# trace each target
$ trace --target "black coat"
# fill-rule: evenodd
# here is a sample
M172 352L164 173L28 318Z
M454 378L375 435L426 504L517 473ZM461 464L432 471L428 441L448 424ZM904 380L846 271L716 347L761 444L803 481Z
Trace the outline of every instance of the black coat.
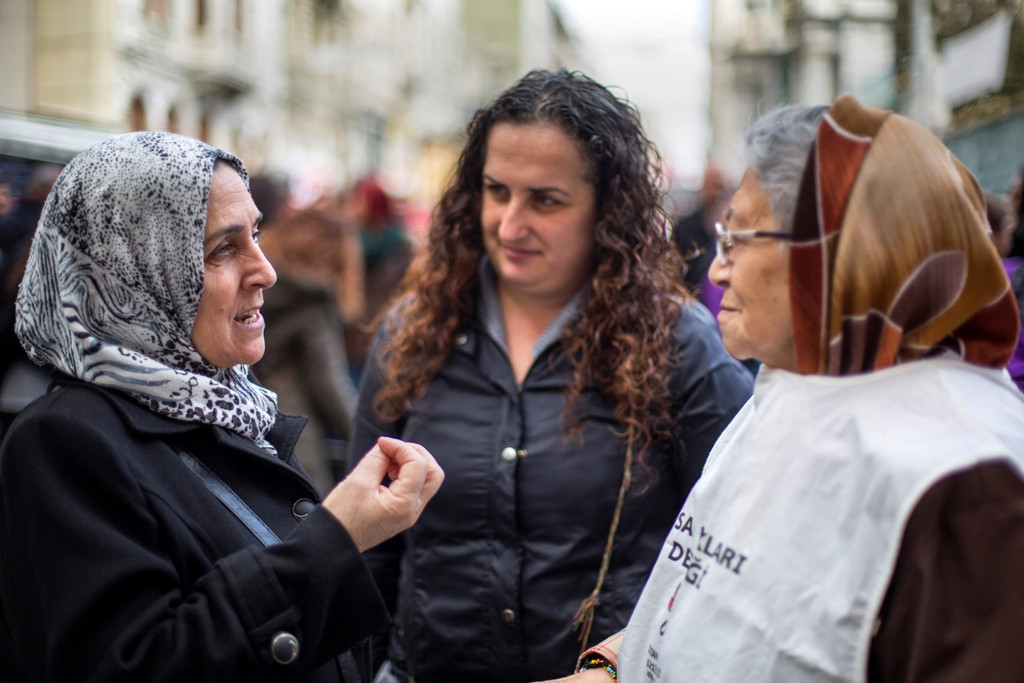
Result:
M305 502L295 507L310 514L302 522L292 513L295 502L319 497L291 453L305 420L280 414L268 438L283 456L275 457L225 429L161 417L127 396L56 374L56 386L17 417L0 451L0 678L4 683L55 681L343 681L338 655L352 647L365 681L369 662L365 638L387 625L389 618L371 576L348 534L328 511ZM194 455L231 487L284 541L266 549L180 460L181 447ZM272 637L283 631L293 634L300 644L298 660L288 665L275 664L269 648Z
M396 435L425 445L446 472L445 482L411 531L365 554L395 620L388 653L399 669L426 681L535 681L570 674L581 647L572 628L573 616L595 585L623 471L622 425L615 419L613 406L593 384L584 392L583 440L567 439L563 414L564 392L570 380L570 364L555 343L535 361L522 385L517 387L507 356L477 320L456 332L456 347L422 399L412 403L400 423L383 423L370 407L382 380L375 361L368 366L361 392L351 453L363 454L380 434ZM700 474L712 445L752 391L751 375L726 353L709 312L697 304L685 308L676 330L673 352L680 362L670 377L673 406L684 448L655 448L644 456L646 468L638 466L615 541L610 570L602 592L590 640L592 645L625 627L678 509ZM373 358L379 358L381 339L377 340Z

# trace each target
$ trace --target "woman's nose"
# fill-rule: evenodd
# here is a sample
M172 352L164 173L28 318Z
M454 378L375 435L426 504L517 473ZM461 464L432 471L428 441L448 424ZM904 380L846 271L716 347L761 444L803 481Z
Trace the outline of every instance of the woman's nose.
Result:
M498 237L501 242L514 242L522 238L528 231L528 218L526 208L523 202L514 199L506 205L499 224L498 231Z
M711 264L708 273L709 281L716 286L725 289L728 285L728 273L732 263L727 261L727 265L722 265L721 261L716 255Z
M275 270L258 245L254 245L254 260L252 269L250 271L247 284L250 287L257 287L264 289L271 287L276 283L277 277Z

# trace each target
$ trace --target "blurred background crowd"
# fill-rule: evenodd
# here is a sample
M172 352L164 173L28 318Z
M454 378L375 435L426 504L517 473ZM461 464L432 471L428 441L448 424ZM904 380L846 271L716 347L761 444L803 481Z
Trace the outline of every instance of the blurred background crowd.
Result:
M314 418L296 451L323 491L345 471L346 440L375 319L401 281L462 146L463 132L474 111L533 67L581 70L637 104L662 156L667 204L675 218L673 238L690 263L685 283L714 311L719 297L706 275L713 249L713 226L733 192L745 165L735 146L741 132L756 116L784 103L825 104L847 91L867 105L895 109L934 130L987 189L993 236L1019 293L1024 292L1024 232L1019 226L1024 165L1024 0L495 0L0 0L0 414L5 424L46 387L48 374L27 361L13 333L13 300L42 205L61 168L75 154L105 137L128 131L163 130L195 137L240 155L253 173L251 190L264 218L263 246L280 278L266 294L267 353L253 371L281 397L281 410ZM1019 353L1010 374L1024 378L1024 353Z

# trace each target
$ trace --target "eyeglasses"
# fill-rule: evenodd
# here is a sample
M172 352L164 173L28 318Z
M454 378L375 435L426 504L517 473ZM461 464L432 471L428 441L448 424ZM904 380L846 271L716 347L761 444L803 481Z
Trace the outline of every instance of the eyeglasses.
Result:
M714 226L715 230L716 251L718 260L722 266L727 265L727 254L735 247L734 238L758 238L758 237L790 240L794 237L789 233L770 231L750 230L728 231L721 222L715 222Z

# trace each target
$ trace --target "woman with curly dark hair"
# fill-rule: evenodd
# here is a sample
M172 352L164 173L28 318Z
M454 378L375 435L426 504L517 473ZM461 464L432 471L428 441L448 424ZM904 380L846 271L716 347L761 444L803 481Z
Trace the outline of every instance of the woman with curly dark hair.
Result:
M419 441L438 456L448 481L411 532L368 554L368 561L395 619L381 680L527 681L569 674L583 645L613 634L627 622L675 513L700 474L711 445L751 393L751 376L724 351L712 317L679 288L681 264L666 234L666 218L661 209L657 152L642 131L637 110L586 76L565 72L533 71L474 116L455 175L438 206L430 233L377 337L361 391L352 448L354 454L383 434Z

